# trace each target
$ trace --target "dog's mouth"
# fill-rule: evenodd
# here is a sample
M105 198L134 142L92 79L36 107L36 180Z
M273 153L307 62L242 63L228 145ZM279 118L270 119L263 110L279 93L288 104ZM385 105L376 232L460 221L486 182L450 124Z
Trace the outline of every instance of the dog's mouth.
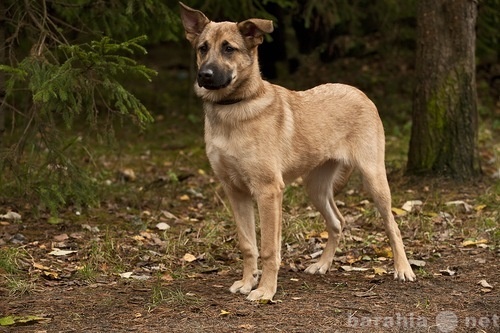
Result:
M200 80L198 80L198 85L208 90L218 90L228 87L232 80L230 78L227 80L222 84L218 84L214 82L200 82Z

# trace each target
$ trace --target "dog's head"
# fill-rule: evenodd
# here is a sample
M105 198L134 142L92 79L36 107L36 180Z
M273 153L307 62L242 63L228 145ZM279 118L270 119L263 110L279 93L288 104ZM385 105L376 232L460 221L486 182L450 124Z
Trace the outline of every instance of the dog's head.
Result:
M261 19L250 19L239 23L229 22L212 22L201 12L180 3L182 23L185 29L186 37L196 52L198 70L197 79L198 87L197 91L200 96L217 95L222 98L227 96L243 81L258 67L257 58L257 46L263 42L264 34L273 32L273 21Z

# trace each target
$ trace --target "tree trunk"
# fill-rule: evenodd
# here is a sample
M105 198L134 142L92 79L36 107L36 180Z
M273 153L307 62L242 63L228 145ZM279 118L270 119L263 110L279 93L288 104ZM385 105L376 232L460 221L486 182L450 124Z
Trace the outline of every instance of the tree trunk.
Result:
M475 26L477 14L477 1L469 0L419 0L417 16L417 44L416 67L417 85L414 98L413 111L413 120L408 161L408 172L414 174L444 175L459 178L466 178L479 173L479 163L477 151L477 130L478 124L475 67Z
M6 9L3 1L0 1L0 64L6 64L6 32ZM4 71L0 71L0 144L2 141L2 136L5 130L5 111L6 109L4 99L6 95L5 87L6 89L6 80Z

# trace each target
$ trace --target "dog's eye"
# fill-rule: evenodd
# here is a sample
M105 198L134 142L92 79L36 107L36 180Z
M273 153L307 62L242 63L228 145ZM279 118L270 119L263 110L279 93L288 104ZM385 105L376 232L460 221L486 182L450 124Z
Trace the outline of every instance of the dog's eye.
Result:
M233 53L236 49L234 47L227 45L224 47L224 51L227 53Z
M198 48L199 52L203 54L207 53L208 50L208 46L205 44L202 45Z

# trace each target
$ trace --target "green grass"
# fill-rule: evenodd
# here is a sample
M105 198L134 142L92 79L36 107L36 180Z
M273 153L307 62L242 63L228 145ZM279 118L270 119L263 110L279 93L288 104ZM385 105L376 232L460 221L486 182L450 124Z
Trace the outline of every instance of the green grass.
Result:
M0 272L4 272L7 274L15 274L20 272L21 266L21 260L26 257L26 252L18 248L14 247L4 247L0 249Z
M9 295L22 295L31 293L35 288L35 283L32 281L28 280L25 278L18 276L6 276L6 286L9 293Z
M4 247L0 249L0 277L3 277L4 284L10 295L19 295L32 292L34 288L34 284L24 272L23 269L23 261L27 260L28 254L25 250L14 247ZM2 284L1 279L0 284Z

